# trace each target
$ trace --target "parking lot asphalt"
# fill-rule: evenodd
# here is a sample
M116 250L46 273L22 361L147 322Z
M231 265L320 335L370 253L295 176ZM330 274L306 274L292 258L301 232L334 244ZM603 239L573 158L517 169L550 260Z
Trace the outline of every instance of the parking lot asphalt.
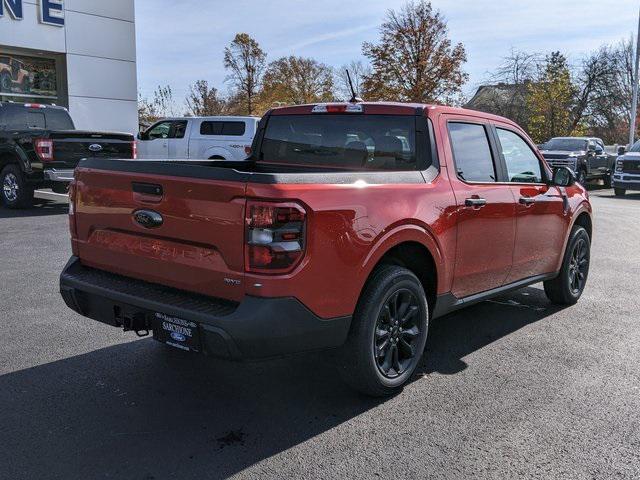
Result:
M424 360L414 381L399 395L382 401L363 397L346 388L320 354L259 363L230 363L187 354L83 318L67 309L58 293L57 277L70 254L65 203L44 199L36 208L22 213L0 209L1 295L0 306L0 479L83 479L298 478L556 478L579 479L640 478L640 193L616 199L608 189L591 192L596 218L590 278L584 295L577 306L563 309L550 305L539 285L466 309L433 322Z

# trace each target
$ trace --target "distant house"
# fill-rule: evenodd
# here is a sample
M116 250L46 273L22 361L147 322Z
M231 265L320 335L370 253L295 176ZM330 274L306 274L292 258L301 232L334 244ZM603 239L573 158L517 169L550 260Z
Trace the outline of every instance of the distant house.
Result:
M527 91L529 82L522 84L510 84L502 83L480 86L471 100L464 105L465 108L499 115L510 119L521 125L527 125L529 116L527 111L526 102Z

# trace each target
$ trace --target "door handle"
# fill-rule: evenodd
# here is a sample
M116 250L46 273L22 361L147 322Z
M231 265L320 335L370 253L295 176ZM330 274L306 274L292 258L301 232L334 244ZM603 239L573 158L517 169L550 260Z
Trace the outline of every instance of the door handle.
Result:
M477 207L479 208L485 206L487 203L486 199L482 198L467 198L465 201L465 205L468 207Z
M535 203L536 201L536 199L532 197L521 196L519 200L519 203L525 205L525 206L529 206Z

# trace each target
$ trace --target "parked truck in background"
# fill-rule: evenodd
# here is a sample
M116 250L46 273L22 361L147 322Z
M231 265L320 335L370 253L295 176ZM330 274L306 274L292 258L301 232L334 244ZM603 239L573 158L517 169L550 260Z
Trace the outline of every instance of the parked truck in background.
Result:
M259 119L255 117L230 117L197 117L164 119L154 124L144 132L138 135L138 156L142 159L205 159L228 160L245 160L251 153L251 146L256 130Z
M135 157L135 144L133 135L124 133L108 133L76 130L69 114L65 108L47 105L0 102L0 180L2 201L8 208L28 208L33 204L34 190L41 188L51 188L57 193L66 192L75 167L82 158L126 158L130 159Z
M628 190L633 191L640 191L640 141L638 141L625 153L617 158L616 165L612 185L616 196L624 196Z
M574 172L579 183L584 185L589 181L602 179L606 186L610 187L616 156L606 152L604 143L601 139L593 137L555 137L541 147L541 153L551 167L565 166Z
M416 104L378 103L336 103L287 107L270 111L261 121L249 161L158 161L85 160L79 165L70 193L70 228L73 255L60 277L61 294L68 306L86 317L144 335L152 330L155 339L178 349L232 359L259 358L334 348L340 374L356 388L370 395L391 395L410 380L422 356L431 319L506 292L542 281L550 301L565 305L577 303L588 278L592 230L591 208L587 192L565 166L551 171L525 132L508 119L468 110Z

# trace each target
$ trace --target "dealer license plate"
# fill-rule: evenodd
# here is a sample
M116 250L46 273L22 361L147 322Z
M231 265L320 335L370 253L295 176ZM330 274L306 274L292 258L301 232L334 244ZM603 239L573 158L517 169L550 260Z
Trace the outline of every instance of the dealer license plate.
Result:
M155 313L153 322L154 326L153 330L155 339L173 347L186 351L199 352L201 351L199 332L198 324L189 320L186 320L160 313Z

